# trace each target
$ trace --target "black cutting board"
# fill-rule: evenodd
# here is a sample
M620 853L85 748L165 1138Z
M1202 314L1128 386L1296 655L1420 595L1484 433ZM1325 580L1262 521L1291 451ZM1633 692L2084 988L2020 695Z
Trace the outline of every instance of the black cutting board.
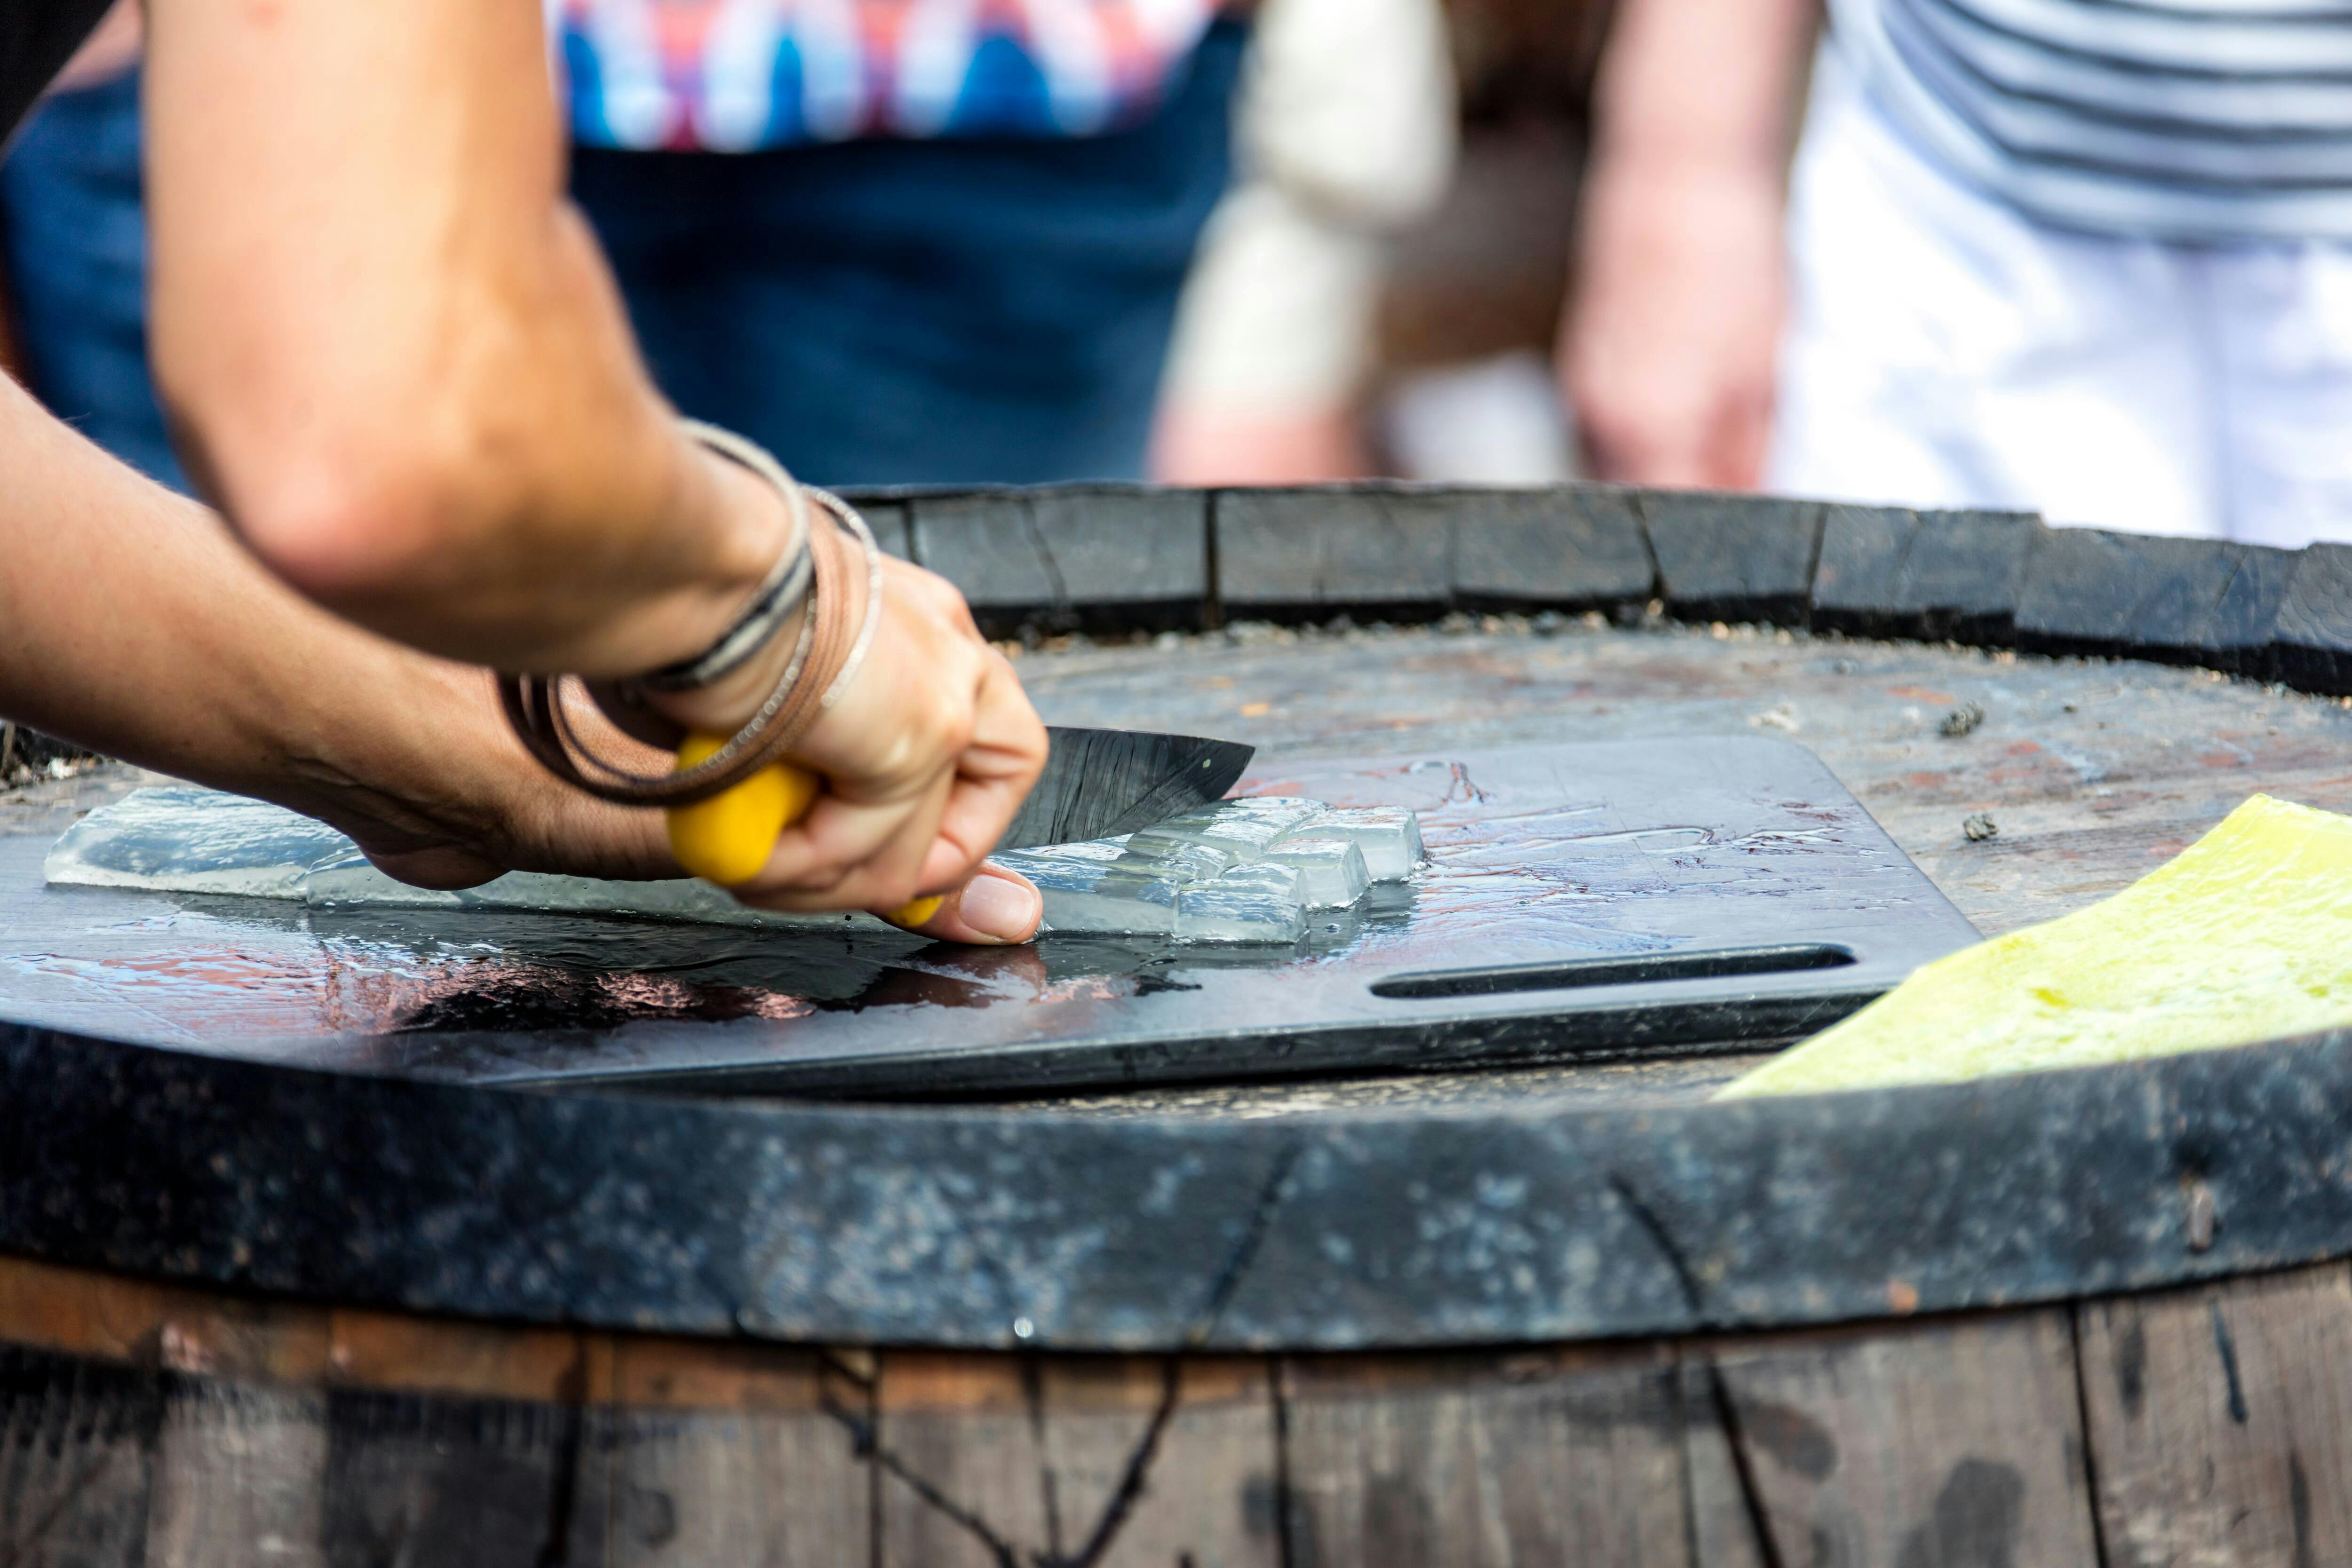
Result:
M49 888L0 914L0 1006L13 1017L235 1056L473 1082L635 1084L688 1092L940 1096L1021 1094L1048 1088L1568 1059L1660 1050L1748 1049L1813 1031L1885 991L1919 964L1975 940L1976 933L1809 751L1786 741L1740 737L1673 738L1260 765L1241 792L1305 795L1339 806L1403 805L1419 811L1431 861L1413 884L1375 888L1361 910L1324 919L1296 950L1172 945L1161 940L1053 937L1022 949L964 950L895 934L793 934L544 915L404 910L316 910L238 899Z

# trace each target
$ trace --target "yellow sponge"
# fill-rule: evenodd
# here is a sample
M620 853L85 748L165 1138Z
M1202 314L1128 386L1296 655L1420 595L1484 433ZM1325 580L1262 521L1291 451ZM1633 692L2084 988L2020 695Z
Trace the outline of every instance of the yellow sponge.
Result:
M2089 1065L2235 1045L2352 1024L2352 819L2255 795L2179 857L2113 897L2072 915L1981 943L1925 966L1888 995L1727 1087L1718 1098L1812 1092Z

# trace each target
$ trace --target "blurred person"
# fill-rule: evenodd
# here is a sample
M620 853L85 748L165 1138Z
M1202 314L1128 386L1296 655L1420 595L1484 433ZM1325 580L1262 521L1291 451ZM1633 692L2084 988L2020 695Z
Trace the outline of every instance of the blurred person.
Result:
M147 368L145 225L142 210L137 66L142 22L136 0L118 0L0 157L0 278L12 305L19 370L37 397L100 445L158 480L184 490L187 486L172 448Z
M2352 531L2352 18L2304 7L2255 11L2214 0L2124 8L2005 0L1993 11L1948 0L1832 0L1786 200L1782 157L1811 33L1810 0L1627 0L1604 68L1576 306L1561 345L1564 376L1598 473L1633 482L1773 489L1904 505L2025 507L2068 523L2293 546Z
M1436 0L1266 0L1258 11L1234 121L1240 177L1212 219L1179 313L1154 438L1153 476L1167 482L1202 485L1301 483L1360 476L1370 470L1360 407L1371 363L1387 237L1433 211L1453 172L1458 140L1456 93L1443 12Z
M1142 477L1152 407L1179 294L1203 225L1228 183L1230 105L1244 33L1216 16L1218 0L561 0L553 7L573 139L572 193L604 240L656 382L684 412L751 434L822 484L1034 482Z
M740 897L787 909L889 909L940 894L919 928L964 941L1019 941L1034 932L1041 902L1021 880L979 867L1043 765L1045 734L1007 663L980 637L956 591L931 574L884 558L868 598L862 567L811 601L793 568L831 524L740 445L681 423L648 379L593 238L564 197L562 133L545 71L545 22L532 0L250 5L238 0L150 0L145 87L152 349L159 384L192 474L222 508L215 516L103 456L12 386L0 382L0 715L199 780L317 814L351 832L392 873L431 887L487 881L511 866L648 877L674 873L658 815L602 806L541 772L501 723L486 667L645 684L646 702L686 728L730 733L791 694L812 699L793 755L827 782ZM0 132L12 128L99 17L94 0L21 0L0 9ZM822 706L794 680L800 628L857 603L854 654Z

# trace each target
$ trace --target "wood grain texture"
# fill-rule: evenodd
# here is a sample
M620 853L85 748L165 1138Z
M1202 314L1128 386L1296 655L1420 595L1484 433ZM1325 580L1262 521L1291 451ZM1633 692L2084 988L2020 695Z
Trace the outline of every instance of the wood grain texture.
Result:
M167 1382L150 1499L144 1561L152 1568L325 1568L324 1530L329 1443L325 1397L318 1392L242 1385L207 1377L180 1377Z
M2293 1568L2352 1561L2352 1274L2341 1263L2191 1290L2084 1303L2078 1311L2084 1403L2092 1436L2100 1509L2111 1568L2155 1568L2210 1563Z
M877 1460L882 1470L881 1561L914 1568L970 1564L1115 1565L1191 1563L1197 1568L1271 1568L1280 1561L1275 1502L1278 1462L1270 1373L1263 1362L1210 1357L1181 1364L1157 1357L1030 1357L891 1352L880 1360Z
M602 1412L583 1480L579 1513L601 1519L606 1568L681 1568L708 1563L781 1568L822 1568L870 1562L877 1477L856 1450L858 1422L870 1419L866 1392L818 1353L799 1348L625 1340L615 1345L612 1406Z
M2093 1563L2097 1554L2078 1411L2071 1325L2063 1308L1724 1343L1709 1351L1727 1385L1740 1448L1771 1533L1768 1559L1778 1563L1889 1564L1893 1568L2007 1568L2013 1564Z
M138 1370L0 1345L0 1568L106 1568L142 1562L162 1396L157 1379Z
M1623 1351L1558 1349L1508 1354L1316 1358L1286 1361L1282 1373L1287 1448L1289 1563L1297 1568L1374 1563L1397 1568L1505 1568L1554 1563L1664 1568L1694 1562L1697 1536L1681 1375L1668 1350L1654 1345Z

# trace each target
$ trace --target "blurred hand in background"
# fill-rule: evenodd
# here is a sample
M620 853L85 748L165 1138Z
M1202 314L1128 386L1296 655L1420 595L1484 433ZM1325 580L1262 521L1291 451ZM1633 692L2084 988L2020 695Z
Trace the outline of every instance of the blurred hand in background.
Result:
M1597 479L1667 486L1754 489L1760 481L1771 428L1778 345L1785 311L1783 221L1787 162L1801 64L1814 25L1810 0L1625 0L1597 84L1593 149L1585 185L1573 288L1557 356L1565 397L1576 414L1587 471Z

